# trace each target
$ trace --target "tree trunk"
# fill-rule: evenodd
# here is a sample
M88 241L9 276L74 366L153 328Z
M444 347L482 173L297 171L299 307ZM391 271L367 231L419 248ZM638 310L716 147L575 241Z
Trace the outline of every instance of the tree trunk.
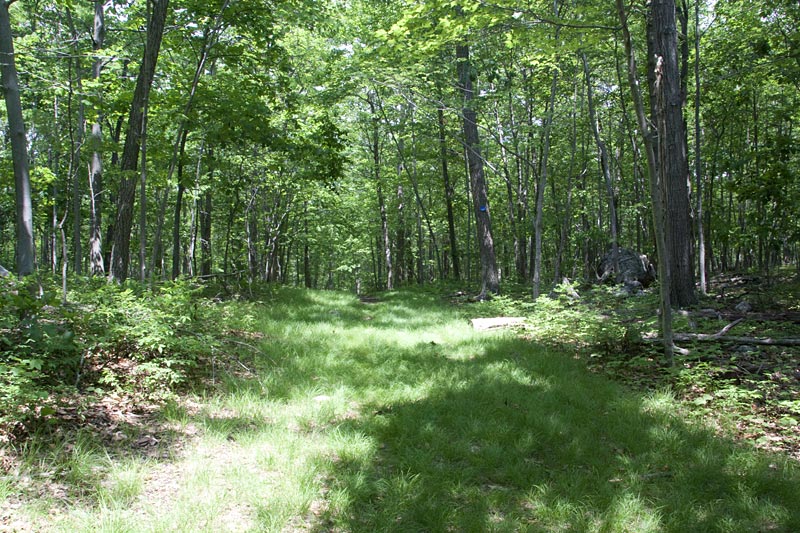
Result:
M536 210L534 224L534 250L533 283L532 295L535 301L539 296L541 288L542 252L544 193L547 183L548 165L552 122L553 118L558 76L558 70L554 68L546 116L543 125L543 144L540 165L539 181L537 185Z
M251 197L244 215L247 250L249 279L252 284L258 274L258 263L256 245L258 239L257 220L252 214L253 209L256 203L259 192L258 188L254 188L251 193Z
M695 139L694 147L695 151L695 170L696 192L697 197L696 206L700 285L701 293L705 295L707 291L706 268L706 249L704 227L703 198L703 178L701 152L701 136L700 97L701 93L700 84L700 53L699 0L695 0L694 13L694 26L695 32L694 47L695 55L694 72L695 90L694 97Z
M204 278L210 277L212 273L212 216L212 197L211 192L207 190L203 196L203 203L200 215L200 232L201 262L200 275Z
M558 247L554 267L554 284L562 283L562 266L563 260L569 241L569 231L572 219L572 210L573 178L577 148L577 115L575 101L577 98L577 93L573 98L573 104L571 114L571 134L570 159L567 177L567 182L566 186L567 194L565 205L565 211L562 218L562 222L560 230ZM576 82L575 88L575 92L578 93L578 86Z
M666 238L664 224L665 220L664 193L663 183L659 180L658 166L656 156L656 141L654 136L658 134L652 130L645 111L639 83L636 63L623 0L616 0L616 7L621 25L627 61L628 80L636 114L638 126L644 141L650 180L650 188L652 204L653 224L656 237L656 244L658 259L658 271L660 286L661 329L665 355L670 363L674 365L674 343L672 321L672 313L670 299L670 271L668 267L669 251L666 244Z
M174 281L180 274L181 245L180 234L182 204L185 187L183 177L183 158L185 151L185 145L188 132L184 129L181 136L180 141L177 171L178 188L173 221L173 229L172 278Z
M312 288L312 281L310 259L309 241L308 220L308 201L304 201L303 222L304 239L303 250L303 274L304 286L307 288Z
M657 126L657 139L656 158L657 170L665 189L665 218L666 242L669 260L668 265L670 276L670 301L678 306L683 307L696 303L692 241L691 214L689 198L689 176L686 149L685 126L683 118L683 99L678 50L675 0L652 0L648 18L649 83L650 87L652 120Z
M91 128L90 145L92 153L89 166L90 217L89 240L89 267L91 275L101 275L105 273L102 248L102 200L103 194L102 171L102 106L95 110L96 116ZM93 50L97 52L103 48L105 36L104 7L104 0L95 0L94 4L93 43ZM96 55L92 70L92 77L95 83L98 83L102 72L103 59Z
M114 239L111 262L111 278L120 282L125 280L128 276L130 257L130 242L134 201L136 189L136 178L145 104L149 97L150 88L154 77L157 59L163 35L167 12L168 0L147 0L153 4L153 10L148 21L146 44L142 62L134 91L121 163L122 176L117 199L117 212L114 227Z
M385 258L386 272L386 290L392 290L394 277L391 246L385 198L383 191L381 174L380 139L379 135L377 110L375 101L377 95L370 93L369 100L373 123L372 134L370 141L370 148L373 161L373 169L379 210L381 223L381 234L383 253Z
M497 267L491 227L491 220L488 202L488 190L483 167L477 122L477 115L472 106L474 95L469 54L469 45L461 44L456 46L457 68L460 88L463 96L463 122L464 136L476 224L481 270L481 289L479 298L484 299L491 293L495 294L499 292L499 277Z
M514 197L514 187L512 182L508 151L506 147L505 136L497 105L495 107L495 117L502 167L502 176L506 186L507 215L510 232L513 240L514 266L519 280L524 281L520 276L520 265L524 263L524 257L520 256L521 251L519 229L516 218L516 203Z
M147 122L149 106L149 98L144 99L144 106L142 118L141 145L140 154L140 187L139 196L140 196L139 209L139 278L142 283L146 282L147 276L146 256L147 240L147 199L146 192L147 170Z
M66 17L73 43L73 58L75 70L75 82L79 96L78 100L77 133L72 126L72 105L74 93L72 86L72 75L68 83L70 87L68 103L70 122L70 134L71 148L68 174L72 181L72 218L73 268L76 274L82 274L82 255L81 236L82 214L81 210L82 204L81 170L80 158L85 136L85 107L83 94L81 56L79 46L79 35L75 27L71 10L66 8ZM62 227L59 232L64 232Z
M397 188L396 196L397 204L397 229L395 233L394 252L394 279L395 285L401 284L409 278L409 272L413 272L413 268L408 268L404 261L408 255L407 250L406 218L405 209L405 191L401 182ZM398 179L401 178L400 174L403 170L398 167Z
M389 125L388 130L398 152L399 161L398 170L398 177L401 172L405 172L411 182L418 211L425 221L429 236L435 251L436 256L439 257L439 252L438 245L434 230L421 196L419 190L419 185L416 170L416 156L412 161L411 169L406 161L405 154L404 143L402 138L398 139L391 127ZM390 122L380 101L377 104L387 125L391 123ZM415 151L416 147L413 126L413 108L412 110L412 141ZM403 257L401 254L395 264L402 265Z
M453 204L454 188L451 183L448 169L447 152L444 121L444 110L443 106L439 106L437 111L440 153L442 168L442 174L445 192L445 198L448 226L448 232L450 247L450 252L453 269L453 275L456 280L460 280L459 250L458 252L454 215Z
M157 272L161 273L163 279L166 279L163 262L163 241L162 237L164 221L166 217L167 204L170 196L168 187L164 187L162 191L156 191L154 196L158 206L155 218L155 224L152 249L150 260L150 281L154 280Z
M619 261L619 252L616 203L614 193L606 146L605 142L601 139L594 103L594 99L589 66L585 53L581 53L587 87L587 100L590 124L599 154L599 158L608 197L612 246L612 262L616 278L619 282L621 275Z
M23 117L10 21L9 8L12 1L1 1L0 6L0 83L4 92L15 182L16 246L16 267L18 276L26 276L34 272L34 250L33 217L26 132Z

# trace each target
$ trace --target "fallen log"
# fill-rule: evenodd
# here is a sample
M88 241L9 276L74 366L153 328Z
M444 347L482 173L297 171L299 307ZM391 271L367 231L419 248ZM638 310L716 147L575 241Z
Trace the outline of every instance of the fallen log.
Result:
M718 332L713 334L691 333L674 333L673 340L680 342L692 341L719 342L726 342L746 344L785 346L800 346L800 338L762 338L743 336L730 336L726 335L733 327L745 319L740 318L727 325ZM646 342L663 342L663 339L655 338L647 338Z
M800 338L763 338L739 336L728 336L714 337L713 335L693 334L681 334L677 333L673 335L675 341L707 341L728 342L746 344L784 346L800 346ZM654 342L660 339L653 339Z
M477 318L470 321L474 329L478 331L485 331L497 329L519 327L524 326L525 318L523 317L495 317L493 318Z

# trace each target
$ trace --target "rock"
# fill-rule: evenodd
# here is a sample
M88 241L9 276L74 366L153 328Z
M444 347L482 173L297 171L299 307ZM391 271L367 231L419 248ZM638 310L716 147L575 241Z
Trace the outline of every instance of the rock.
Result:
M756 352L759 350L755 347L750 345L739 345L735 350L736 352L741 353L749 353Z
M580 294L576 290L573 285L570 279L566 277L564 277L561 284L557 286L550 292L548 296L552 299L556 299L562 295L573 301L577 301L581 299Z
M741 313L746 313L751 312L753 308L751 304L745 300L742 300L740 303L735 306L735 310Z
M616 275L613 260L613 251L609 251L601 260L598 270L598 276L601 282L615 279L619 282L624 283L638 282L639 286L632 286L623 290L632 291L637 287L645 288L651 284L656 278L656 272L646 255L624 248L619 248L619 259L620 275ZM630 294L635 294L635 292L630 292Z
M4 278L9 276L10 274L10 272L1 265L0 266L0 278Z
M642 283L637 280L626 280L623 284L623 290L629 295L634 295L642 292L643 288Z

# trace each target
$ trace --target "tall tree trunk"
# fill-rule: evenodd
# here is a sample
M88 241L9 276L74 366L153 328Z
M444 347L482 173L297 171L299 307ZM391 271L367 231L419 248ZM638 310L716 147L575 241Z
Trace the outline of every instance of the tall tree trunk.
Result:
M142 120L141 145L140 152L140 166L139 170L140 174L139 231L139 278L142 283L146 282L147 276L146 256L147 244L147 198L146 194L147 168L147 122L149 106L149 98L145 98Z
M18 276L26 276L34 272L34 250L33 217L26 132L23 117L10 21L9 8L13 1L0 1L0 84L2 85L7 113L8 126L12 152L12 160L15 182L16 244L16 268Z
M75 83L79 96L78 100L77 131L70 125L70 139L72 147L70 157L68 174L72 181L72 216L73 268L76 274L82 274L82 256L81 235L82 215L81 210L83 197L81 177L81 153L85 136L85 109L83 93L81 56L79 48L79 35L75 27L71 11L68 7L66 13L67 23L69 27L73 45L75 76ZM71 125L72 105L74 93L72 87L72 76L70 76L70 87L68 103L70 120ZM59 232L64 232L62 227Z
M621 274L619 262L619 252L616 204L606 145L601 137L595 110L593 91L589 67L586 54L582 52L581 54L587 87L587 100L590 124L599 155L600 164L604 178L609 205L610 222L612 246L612 262L617 280L621 280Z
M476 225L481 269L481 289L479 298L483 299L487 298L489 293L495 294L499 292L499 279L491 227L491 220L488 202L488 190L484 172L477 122L477 115L472 106L474 95L469 54L469 45L460 43L456 48L457 68L460 88L463 98L463 121L464 137Z
M251 197L244 215L247 250L249 280L252 284L258 274L258 260L257 256L256 243L258 239L257 218L252 214L259 192L259 188L254 188L251 193Z
M577 113L575 100L578 100L578 95L574 94L571 115L571 136L570 159L567 177L567 182L566 186L567 194L565 205L565 211L563 217L559 236L559 240L554 269L554 282L557 284L562 282L562 266L563 260L568 244L569 230L572 219L572 210L573 178L577 148ZM578 93L578 85L576 81L574 93Z
M396 196L397 202L397 229L395 233L394 252L394 274L395 286L409 279L409 272L413 272L413 268L409 268L404 264L405 260L408 255L407 250L406 218L405 209L405 191L401 182L397 188ZM398 174L402 172L399 164L398 169Z
M162 279L166 279L163 261L163 241L162 236L167 207L170 195L168 186L156 192L154 196L157 204L157 214L154 218L155 225L149 270L151 283L154 280L157 272L161 273Z
M89 166L90 217L89 240L89 267L91 275L103 275L105 272L102 247L102 205L103 193L102 170L102 105L95 110L96 116L91 128L90 143L92 153ZM94 0L94 15L92 41L95 54L103 48L105 36L104 5L104 0ZM95 83L99 82L103 65L103 59L96 54L92 70L92 77Z
M416 170L416 156L412 161L410 168L406 161L404 145L403 139L397 137L391 127L389 126L388 130L398 152L400 162L398 166L398 174L405 172L411 182L416 201L417 209L425 221L429 236L435 251L435 256L439 257L439 251L438 244L432 224L419 191L419 185ZM377 104L387 125L391 123L390 122L380 101ZM413 125L413 107L412 109L412 143L415 151L416 147ZM402 264L403 257L402 254L396 264Z
M188 132L184 128L180 141L177 172L178 187L173 222L173 230L172 234L173 238L172 269L172 280L176 279L180 274L181 245L180 234L182 204L185 187L183 176L183 158L185 151L185 146Z
M653 0L650 4L647 28L648 32L649 81L653 122L657 125L657 143L656 156L657 170L665 188L666 243L668 250L670 281L670 301L681 308L696 303L689 190L689 178L686 148L685 125L683 118L683 95L678 54L678 42L675 0Z
M544 196L547 180L551 133L558 77L558 70L554 68L548 105L543 127L543 144L540 165L539 181L537 185L536 210L534 224L534 249L533 288L532 293L534 301L539 297L541 288L542 250Z
M128 276L130 257L130 242L134 201L137 181L136 176L142 132L145 105L148 99L155 72L156 64L164 31L169 0L147 0L154 6L148 21L146 43L142 62L135 86L121 161L122 176L117 199L117 212L114 227L114 239L111 262L111 278L117 281L124 281Z
M370 93L369 98L369 102L373 124L370 141L370 148L373 161L373 169L379 210L381 223L381 234L383 254L385 258L386 272L386 290L392 290L394 277L392 257L391 244L385 198L382 185L381 166L381 157L379 129L379 121L377 113L377 107L375 99L379 97L376 94Z
M694 48L695 53L694 74L695 87L694 98L695 136L694 142L695 158L696 203L696 212L699 262L700 289L702 294L707 294L706 265L706 250L704 226L703 199L703 179L701 149L701 133L700 98L701 94L700 83L700 49L699 0L695 0L694 13L694 27L695 31Z
M498 107L495 105L495 117L502 167L502 176L506 186L507 210L507 214L510 231L513 241L514 265L519 280L524 281L520 276L520 265L524 263L524 257L520 256L521 251L519 229L516 217L516 203L514 197L514 187L512 181L508 152L506 145L504 131L500 116Z
M453 268L453 275L456 280L460 280L459 250L458 252L453 206L454 187L451 182L449 174L444 119L444 109L441 104L437 109L438 129L443 182L445 193L445 200L447 216L451 260Z
M303 275L304 285L307 289L312 287L312 281L310 259L309 241L308 220L308 203L307 199L304 203L303 220L304 241L303 248Z
M417 272L416 275L417 283L421 286L424 282L424 275L425 271L424 264L424 241L422 227L422 221L420 211L417 209L416 214L417 242L417 263L416 268Z
M212 202L212 195L210 191L206 190L203 195L203 202L200 217L200 232L201 262L200 275L204 278L210 277L212 273Z
M638 126L644 141L650 180L650 188L652 204L653 224L656 237L656 244L658 259L658 272L660 283L661 330L665 354L670 363L674 365L674 338L672 324L672 313L670 299L670 271L668 267L669 253L666 242L665 227L664 187L659 178L658 166L656 156L656 138L657 132L653 131L646 115L638 78L637 67L623 0L616 0L616 7L621 25L627 62L628 80L636 114Z

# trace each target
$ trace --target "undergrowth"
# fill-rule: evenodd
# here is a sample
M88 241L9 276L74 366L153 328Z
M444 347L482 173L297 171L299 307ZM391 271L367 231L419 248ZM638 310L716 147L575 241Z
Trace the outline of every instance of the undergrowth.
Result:
M39 428L18 446L21 460L0 477L0 525L25 519L29 530L58 531L659 531L794 531L800 529L800 469L784 455L755 450L752 443L765 434L751 424L746 442L732 440L743 414L771 398L778 402L790 383L773 372L782 357L698 344L674 370L665 364L655 344L642 340L656 331L655 295L624 297L612 288L560 290L533 303L524 293L473 303L451 287L399 290L359 298L344 293L261 286L206 288L202 291L184 282L159 288L160 297L134 285L117 288L103 285L92 295L71 294L69 307L46 303L34 313L5 313L2 334L8 339L23 339L23 320L47 325L60 335L72 332L74 366L50 371L47 363L29 377L30 388L42 394L26 419L60 421L83 417L74 433ZM102 401L105 411L76 412L53 400L49 384L60 385L64 398L78 390ZM470 317L526 316L525 330L487 333L472 330ZM750 385L731 372L730 360L767 367L773 376ZM712 332L728 319L701 321L692 314L676 318L677 327ZM46 360L48 336L14 355ZM158 404L150 418L124 412L125 402ZM703 301L722 313L741 297L729 292L725 299ZM790 423L762 412L764 424ZM147 362L173 377L149 374ZM728 411L730 421L709 416Z
M82 279L71 282L67 305L60 305L54 286L46 284L41 296L13 282L3 280L0 292L0 432L8 438L21 437L39 422L44 422L59 409L60 400L81 397L102 397L112 393L131 395L143 402L167 400L190 381L190 375L197 369L199 360L209 359L219 347L223 325L214 303L200 296L201 289L186 282L167 283L153 291L137 283L128 283L121 286L98 280Z

